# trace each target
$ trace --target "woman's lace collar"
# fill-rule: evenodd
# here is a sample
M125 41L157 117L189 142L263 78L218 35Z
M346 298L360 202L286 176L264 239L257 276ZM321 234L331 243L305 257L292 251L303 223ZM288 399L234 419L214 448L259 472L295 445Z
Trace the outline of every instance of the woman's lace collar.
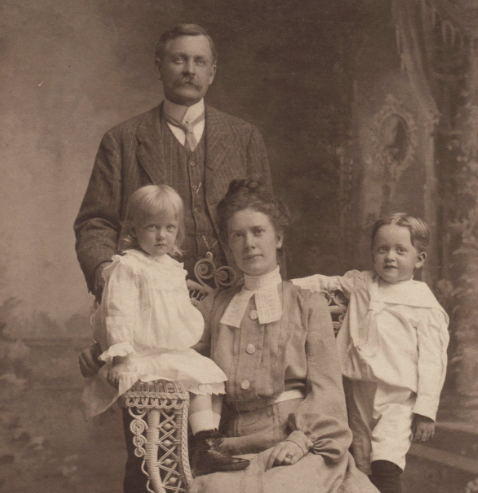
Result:
M282 281L278 266L274 271L265 275L257 277L247 276L244 277L244 286L233 298L226 309L220 323L239 328L250 300L254 295L259 324L266 324L282 319L282 304L279 293L278 287Z

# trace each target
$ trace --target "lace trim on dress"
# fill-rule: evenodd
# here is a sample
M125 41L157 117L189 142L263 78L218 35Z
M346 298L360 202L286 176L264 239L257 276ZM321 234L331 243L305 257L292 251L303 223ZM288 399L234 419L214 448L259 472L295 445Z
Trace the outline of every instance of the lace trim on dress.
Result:
M155 285L160 287L161 289L170 290L176 289L184 286L187 273L182 264L168 255L163 255L160 257L154 257L136 249L128 249L121 255L113 255L111 264L106 267L103 271L103 278L107 281L111 274L119 263L125 264L131 268L134 274L136 266L142 266L147 265L155 279ZM159 276L158 271L162 273Z
M100 355L99 360L107 362L112 362L113 358L118 356L123 357L136 352L133 347L129 342L124 342L115 344L110 347Z

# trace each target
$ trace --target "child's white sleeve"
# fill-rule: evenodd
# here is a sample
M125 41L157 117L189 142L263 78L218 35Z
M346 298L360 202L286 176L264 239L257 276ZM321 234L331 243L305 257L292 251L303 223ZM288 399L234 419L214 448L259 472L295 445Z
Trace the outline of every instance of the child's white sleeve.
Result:
M292 283L304 289L307 289L313 292L335 291L340 290L348 297L362 284L362 272L355 270L347 272L344 276L326 276L317 274L309 277L294 279L291 280Z
M418 344L418 383L417 398L412 412L431 418L435 420L438 408L440 395L445 379L447 364L447 350L449 339L448 326L448 322L443 312L437 309L430 309L427 314L419 324L417 328Z
M115 356L125 356L131 353L135 352L133 345L133 338L135 329L139 322L140 301L139 290L133 270L130 265L119 264L110 275L105 285L101 308L104 328L106 332L107 349L100 357L101 360L108 362Z

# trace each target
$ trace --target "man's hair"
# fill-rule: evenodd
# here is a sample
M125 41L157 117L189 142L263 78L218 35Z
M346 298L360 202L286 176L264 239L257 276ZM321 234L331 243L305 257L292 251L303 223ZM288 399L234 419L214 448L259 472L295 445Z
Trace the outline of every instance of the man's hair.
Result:
M387 225L393 225L407 228L409 230L412 244L419 252L419 253L426 252L429 244L430 236L430 231L426 222L418 217L405 213L393 213L383 219L379 219L373 224L371 240L372 244L377 233L380 228Z
M164 32L160 37L156 44L154 53L156 59L164 60L165 52L167 42L182 36L205 36L208 40L212 54L213 60L213 64L216 64L217 60L217 51L213 41L204 28L196 24L179 24Z

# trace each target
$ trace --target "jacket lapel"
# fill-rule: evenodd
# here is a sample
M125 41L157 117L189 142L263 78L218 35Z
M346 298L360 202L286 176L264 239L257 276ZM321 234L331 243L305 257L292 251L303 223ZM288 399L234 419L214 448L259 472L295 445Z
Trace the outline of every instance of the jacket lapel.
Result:
M205 183L207 191L209 186L215 175L214 171L221 165L225 158L227 151L233 145L231 137L225 128L225 122L220 113L210 106L206 106L206 125L205 129L206 133L206 166L205 175L206 183Z
M152 182L156 184L160 184L165 182L165 172L163 164L164 161L163 150L161 143L161 135L160 114L162 110L162 103L146 114L144 119L139 128L137 133L138 141L137 156L139 161L149 176Z

